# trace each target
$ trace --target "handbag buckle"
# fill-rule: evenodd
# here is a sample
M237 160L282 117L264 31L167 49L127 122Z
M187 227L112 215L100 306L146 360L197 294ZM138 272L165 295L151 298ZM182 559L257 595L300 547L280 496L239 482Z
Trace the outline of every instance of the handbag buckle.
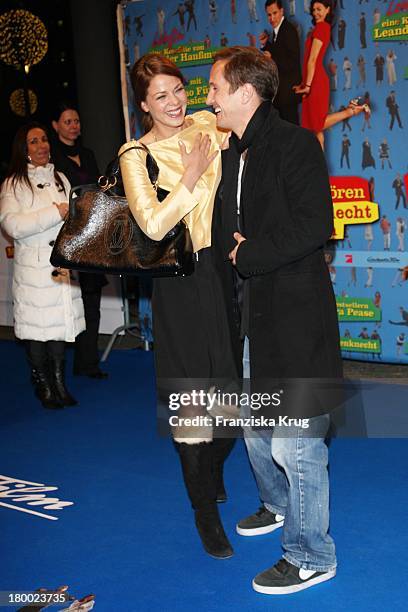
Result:
M102 191L104 192L110 189L116 185L117 183L117 177L115 176L111 177L113 178L112 183L109 178L103 175L101 176L100 176L98 180L98 184ZM105 183L102 182L105 181Z

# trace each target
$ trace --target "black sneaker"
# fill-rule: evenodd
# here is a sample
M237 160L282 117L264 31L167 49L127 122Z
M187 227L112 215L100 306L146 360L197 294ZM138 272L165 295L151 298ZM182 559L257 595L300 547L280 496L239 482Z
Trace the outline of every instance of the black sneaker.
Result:
M236 526L237 533L244 536L252 536L270 533L283 525L284 520L284 516L271 512L261 505L257 512L241 520Z
M257 575L254 579L252 585L255 591L265 594L273 594L280 595L294 593L303 590L332 578L336 575L336 569L325 572L321 572L299 568L290 563L284 559L280 559L273 567Z

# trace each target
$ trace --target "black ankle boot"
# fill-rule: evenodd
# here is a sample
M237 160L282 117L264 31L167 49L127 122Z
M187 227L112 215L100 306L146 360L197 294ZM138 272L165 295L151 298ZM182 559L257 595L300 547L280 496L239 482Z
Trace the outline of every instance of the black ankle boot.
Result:
M217 503L223 503L227 501L227 495L224 484L223 473L224 463L231 451L235 443L235 438L214 438L213 443L213 470L216 488L216 499Z
M230 558L233 554L233 550L229 542L222 525L215 500L216 492L213 468L213 450L212 443L201 443L195 444L175 443L180 456L181 463L185 485L195 513L195 522L204 548L208 554L216 558Z
M63 408L63 405L56 393L49 375L46 369L38 367L32 367L31 372L31 381L34 387L36 397L40 400L44 408L51 409L59 409Z
M54 382L54 386L56 390L57 395L64 406L73 406L78 404L78 401L70 394L65 385L65 361L61 359L51 358L51 371L53 375Z

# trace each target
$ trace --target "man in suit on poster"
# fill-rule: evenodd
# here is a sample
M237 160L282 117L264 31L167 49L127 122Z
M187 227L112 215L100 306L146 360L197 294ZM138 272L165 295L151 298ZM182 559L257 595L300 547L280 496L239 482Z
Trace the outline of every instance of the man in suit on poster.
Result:
M282 0L266 0L265 7L268 20L273 29L271 41L265 31L259 36L262 51L274 60L277 66L279 75L279 85L274 104L278 111L281 118L299 125L298 106L300 99L294 92L293 87L302 81L300 61L300 50L299 37L296 28L285 18Z
M237 530L240 535L258 535L271 532L283 525L282 546L285 554L274 566L255 577L252 588L266 594L293 593L332 578L337 573L334 542L328 533L329 513L328 451L324 440L328 429L333 387L325 395L319 391L318 382L341 378L342 372L336 304L322 248L333 232L333 211L326 162L320 146L313 133L282 120L272 104L278 85L277 66L258 50L248 47L232 47L220 51L215 55L210 77L207 104L213 106L219 128L232 131L228 148L222 152L222 177L213 218L213 252L222 283L234 341L245 338L244 351L249 347L251 391L272 388L277 378L288 396L282 396L278 414L301 414L309 416L307 430L299 422L263 431L245 428L245 440L263 504L257 512L238 523Z

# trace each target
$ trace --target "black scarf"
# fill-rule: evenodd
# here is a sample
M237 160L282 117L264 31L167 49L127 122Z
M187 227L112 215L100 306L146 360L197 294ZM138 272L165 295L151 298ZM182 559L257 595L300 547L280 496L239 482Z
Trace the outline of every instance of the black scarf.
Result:
M272 102L268 100L261 103L250 120L240 140L234 132L232 135L231 140L240 155L252 144L254 139L261 129L272 109Z

